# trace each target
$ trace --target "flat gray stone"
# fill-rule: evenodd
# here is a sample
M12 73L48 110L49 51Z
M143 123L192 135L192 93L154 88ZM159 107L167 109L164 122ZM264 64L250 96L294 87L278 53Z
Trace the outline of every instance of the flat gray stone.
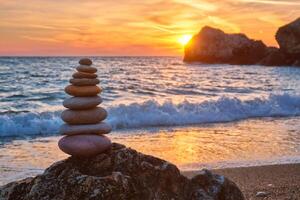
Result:
M88 157L96 155L101 153L107 150L111 147L111 143L110 139L105 136L101 135L74 135L72 136L66 136L60 139L58 143L59 148L64 152L70 155L78 157Z
M83 78L87 78L92 79L97 78L97 74L88 73L84 72L76 72L71 76L74 78L79 78L77 79Z
M80 79L74 78L76 79L70 79L69 81L72 85L77 86L94 86L100 83L99 79L92 79L84 78Z
M85 110L72 110L68 109L62 112L61 117L63 121L69 124L74 124L72 125L79 124L96 124L100 122L106 118L107 116L107 111L104 109L100 107L96 107L96 108Z
M84 97L97 96L100 92L101 94L102 89L97 86L81 86L67 85L69 86L65 87L65 92L70 95L72 96L79 97Z
M87 73L92 73L92 74L97 72L97 69L94 67L85 65L81 65L77 67L76 66L77 71Z
M99 96L94 96L92 97L75 97L69 98L64 100L63 105L65 107L74 110L81 110L90 109L95 107L102 103L102 98Z
M75 125L63 124L60 128L60 134L65 135L75 135L82 134L80 135L89 134L99 134L97 135L103 134L107 134L111 132L112 128L110 125L104 122L101 122L96 124L80 125Z

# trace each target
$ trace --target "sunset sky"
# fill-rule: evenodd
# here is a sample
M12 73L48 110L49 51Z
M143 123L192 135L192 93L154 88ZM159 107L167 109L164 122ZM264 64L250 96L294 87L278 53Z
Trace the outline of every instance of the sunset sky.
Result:
M58 0L18 0L0 0L0 55L27 55L31 56L38 55L101 55L105 56L114 55L182 55L183 45L185 38L198 32L205 25L220 28L226 32L242 32L255 39L262 39L267 45L277 45L274 35L278 27L300 17L300 0L294 0L194 0L116 0Z

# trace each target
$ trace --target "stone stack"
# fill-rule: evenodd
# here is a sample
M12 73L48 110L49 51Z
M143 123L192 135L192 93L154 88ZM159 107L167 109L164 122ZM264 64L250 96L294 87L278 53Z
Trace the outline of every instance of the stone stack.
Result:
M102 90L96 85L100 82L97 78L97 69L92 66L92 61L87 58L79 60L79 65L76 69L78 70L73 74L73 78L69 80L71 84L65 88L65 92L73 97L67 99L63 102L63 106L67 108L67 110L63 111L61 115L62 120L66 123L61 126L60 131L61 134L65 135L58 143L59 148L64 152L70 155L80 157L88 157L96 155L105 151L111 147L111 140L102 134L108 134L111 130L111 126L103 121L107 116L107 111L98 105L102 103L102 99L99 95Z

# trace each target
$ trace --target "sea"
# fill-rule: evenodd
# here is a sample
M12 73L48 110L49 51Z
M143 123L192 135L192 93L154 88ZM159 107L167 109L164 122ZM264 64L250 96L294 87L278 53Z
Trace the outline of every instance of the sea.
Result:
M287 66L277 67L230 65L217 64L213 65L197 63L192 64L184 63L181 57L92 57L103 91L101 95L104 102L100 105L108 111L107 121L114 129L109 135L113 142L122 143L143 153L156 156L176 164L181 171L196 170L204 168L210 169L300 162L300 68ZM69 157L58 149L57 142L62 136L58 134L59 126L64 123L60 118L63 100L69 97L64 91L81 57L0 57L0 185L39 174L52 163Z

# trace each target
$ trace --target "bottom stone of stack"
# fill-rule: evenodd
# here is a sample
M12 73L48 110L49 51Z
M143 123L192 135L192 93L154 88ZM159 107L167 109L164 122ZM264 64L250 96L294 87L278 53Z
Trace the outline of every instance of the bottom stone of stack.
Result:
M111 147L111 143L110 139L105 136L101 135L76 135L72 136L66 136L60 139L58 143L59 148L64 152L70 155L78 157L90 157L101 153L107 150Z

